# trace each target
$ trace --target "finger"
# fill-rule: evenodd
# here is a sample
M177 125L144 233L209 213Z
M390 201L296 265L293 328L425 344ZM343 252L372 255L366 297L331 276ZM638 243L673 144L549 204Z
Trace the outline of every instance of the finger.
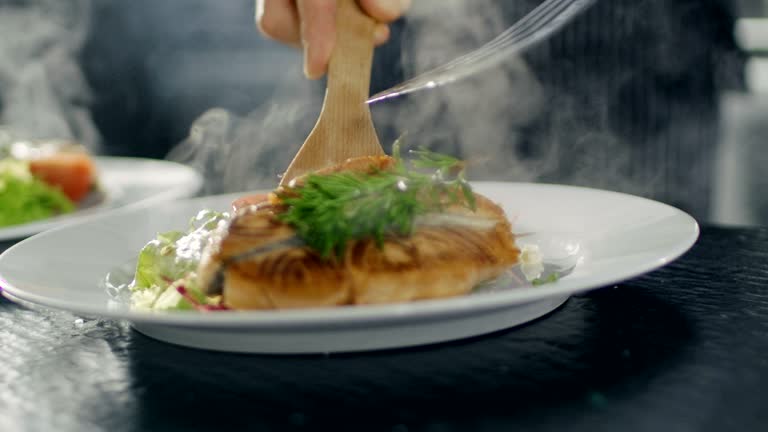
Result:
M299 17L294 0L257 0L256 7L256 22L259 29L263 34L278 41L299 47L301 43L300 32Z
M312 79L320 78L326 72L335 41L335 22L336 0L297 0L298 10L300 21L301 38L304 49L304 71L307 78Z
M374 30L374 42L377 47L387 42L390 36L390 30L388 25L384 24L377 24Z
M388 23L397 19L403 15L410 6L412 0L358 0L361 7L364 11L379 22Z

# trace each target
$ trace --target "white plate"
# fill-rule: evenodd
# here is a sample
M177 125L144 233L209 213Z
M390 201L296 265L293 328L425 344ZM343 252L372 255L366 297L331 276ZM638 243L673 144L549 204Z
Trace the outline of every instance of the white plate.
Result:
M0 228L0 241L25 237L56 227L78 221L111 209L145 203L165 201L193 196L202 187L202 177L194 170L186 166L168 161L134 158L108 157L93 157L98 171L98 181L102 190L98 193L92 193L76 212L42 220Z
M10 296L37 304L100 317L130 320L137 330L157 339L188 346L217 350L266 353L294 353L355 351L408 346L451 340L488 333L521 324L550 312L573 294L615 283L663 266L689 249L698 237L698 225L688 214L658 202L622 194L568 186L505 183L475 183L476 190L499 202L514 221L516 233L533 233L519 238L519 242L539 245L547 261L574 268L557 282L540 286L499 286L457 298L422 301L404 304L279 311L138 313L111 305L102 283L107 273L134 260L139 249L158 232L184 227L198 210L208 208L226 210L234 196L216 196L122 211L34 236L12 247L0 256L0 284Z

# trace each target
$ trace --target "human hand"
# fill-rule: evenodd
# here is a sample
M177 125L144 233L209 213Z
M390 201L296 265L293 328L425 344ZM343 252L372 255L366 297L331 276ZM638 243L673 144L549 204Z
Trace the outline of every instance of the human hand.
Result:
M262 33L271 38L303 49L304 57L304 73L310 80L322 77L326 72L335 41L335 32L336 0L256 0L256 23ZM357 0L362 10L377 21L374 33L374 41L376 45L381 45L389 39L390 32L387 24L399 18L410 5L411 0Z

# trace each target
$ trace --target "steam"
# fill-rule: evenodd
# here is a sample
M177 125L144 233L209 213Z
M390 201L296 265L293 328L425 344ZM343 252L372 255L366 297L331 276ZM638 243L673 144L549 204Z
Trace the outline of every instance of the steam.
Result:
M514 149L517 132L509 132L537 116L543 102L541 86L523 61L511 59L502 66L473 79L432 92L424 92L394 103L373 104L372 112L382 143L387 151L394 140L407 131L407 143L476 159L486 177L498 179L533 180L540 167L507 157ZM211 193L273 186L307 135L318 115L322 100L321 83L309 84L299 75L297 65L295 74L286 77L274 99L244 118L216 107L197 119L191 127L189 137L169 154L169 158L193 165L204 172L208 179L206 192ZM439 2L414 2L414 8L409 12L407 29L401 40L390 43L402 43L405 76L413 76L473 49L492 39L508 26L495 11L494 3L487 1L446 0Z
M77 56L86 36L91 5L89 0L33 0L24 2L0 5L0 28L3 36L0 40L0 127L9 129L16 135L26 138L74 139L95 151L99 143L99 135L88 111L89 89L77 63Z
M403 104L373 108L377 124L394 120L394 129L408 132L408 141L416 145L423 145L438 151L459 155L471 162L471 178L525 181L534 180L543 167L549 163L546 159L533 164L524 162L517 157L515 149L518 145L519 128L538 116L543 108L543 87L521 58L510 58L500 66L469 79L438 89L414 95ZM460 0L448 0L441 3L438 17L432 2L415 2L403 39L403 68L406 76L413 76L435 67L474 49L501 33L508 25L497 11L497 3L486 0L468 2Z
M189 137L169 152L167 158L187 164L199 170L207 178L202 193L216 193L271 188L278 183L280 174L284 171L312 128L318 116L322 101L322 94L311 87L320 83L309 83L302 75L298 54L295 69L284 72L282 82L276 84L275 97L246 116L240 116L232 112L219 108L210 109L195 120L191 127Z
M574 95L546 87L522 58L509 58L497 67L457 83L370 106L385 150L389 151L391 143L406 132L406 145L422 146L461 157L470 162L469 175L474 180L543 181L584 185L647 195L655 191L659 183L655 169L632 173L632 154L627 144L609 131L610 111L604 97L603 82L585 83L595 87L595 99L586 105ZM192 126L190 136L170 153L169 158L191 164L202 170L209 180L205 192L212 193L273 187L310 130L320 110L322 83L309 84L300 76L298 63L294 74L286 77L275 98L246 117L240 117L216 108L201 116ZM511 25L508 13L500 13L500 8L514 8L512 15L522 17L539 2L502 2L491 0L443 0L439 2L414 1L401 39L390 42L401 44L404 78L415 76L477 48L495 37ZM524 139L535 129L534 143Z
M167 158L190 165L206 176L203 193L217 193L258 189L274 187L279 180L279 176L286 168L308 134L317 114L311 107L319 106L319 101L295 100L278 103L272 102L247 116L242 117L220 108L209 109L193 123L189 137L170 152Z
M586 185L647 195L654 187L654 179L648 177L636 182L628 176L631 158L627 145L609 130L609 106L603 99L605 82L585 83L594 86L593 98L585 112L584 103L571 93L545 87L523 58L515 57L508 59L498 67L467 80L430 92L425 92L410 99L406 107L393 114L400 129L416 135L412 140L419 144L460 155L471 162L470 177L477 180L544 181ZM502 17L510 15L521 17L539 2L515 2L514 7L507 2L507 13L500 13L500 2L491 0L464 1L460 0L441 1L441 12L437 18L431 2L415 2L405 37L404 51L406 75L411 77L478 47L503 31L512 23L504 21ZM525 136L535 129L535 143L526 142ZM440 125L430 129L423 125ZM539 123L545 117L548 123Z

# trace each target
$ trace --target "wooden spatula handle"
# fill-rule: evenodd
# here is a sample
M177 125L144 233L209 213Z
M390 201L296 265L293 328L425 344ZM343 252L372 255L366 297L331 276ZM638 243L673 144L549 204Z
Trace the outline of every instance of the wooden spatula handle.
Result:
M328 84L328 97L342 97L346 103L365 103L369 95L370 88L370 77L374 48L374 31L376 22L361 10L356 0L337 0L336 26L337 30L335 45L329 64Z
M370 76L373 57L375 21L361 11L356 0L337 0L336 26L337 30L335 45L330 59L325 100L317 123L281 179L281 185L287 184L291 179L309 172L343 162L349 158L384 154L373 125L370 112L366 102L369 95Z

